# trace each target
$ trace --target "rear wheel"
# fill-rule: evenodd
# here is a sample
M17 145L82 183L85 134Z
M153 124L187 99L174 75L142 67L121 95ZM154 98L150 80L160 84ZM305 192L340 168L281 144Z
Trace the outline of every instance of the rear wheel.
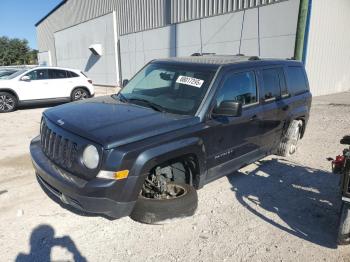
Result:
M165 168L159 168L147 176L132 213L130 216L133 220L143 223L150 224L160 224L164 223L168 220L192 216L197 208L198 202L198 198L197 193L194 187L190 185L176 180L171 175L170 166Z
M4 113L11 112L15 110L17 106L17 100L15 96L9 93L5 92L0 92L0 113Z
M348 203L343 202L341 208L340 218L339 221L338 240L338 244L344 245L345 244L350 244L350 204Z
M71 99L73 101L75 101L84 100L90 97L89 92L85 89L81 88L77 88L72 92Z
M281 156L287 157L293 155L297 150L297 146L301 136L301 134L303 123L301 120L294 120L289 124L288 128L285 133L284 133L277 150L277 154Z

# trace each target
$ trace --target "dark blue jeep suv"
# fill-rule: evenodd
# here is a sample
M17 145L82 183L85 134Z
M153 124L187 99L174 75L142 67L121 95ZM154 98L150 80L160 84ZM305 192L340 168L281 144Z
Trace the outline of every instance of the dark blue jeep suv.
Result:
M47 193L64 203L80 210L117 218L130 215L133 219L146 223L156 223L170 218L192 215L197 207L197 190L209 182L233 172L270 154L288 156L296 151L298 140L302 138L308 121L312 97L309 89L307 77L303 64L293 60L274 60L243 56L225 56L209 55L155 60L146 65L129 81L124 81L125 85L119 94L62 105L45 111L42 118L40 135L31 142L30 151L37 177L40 184Z

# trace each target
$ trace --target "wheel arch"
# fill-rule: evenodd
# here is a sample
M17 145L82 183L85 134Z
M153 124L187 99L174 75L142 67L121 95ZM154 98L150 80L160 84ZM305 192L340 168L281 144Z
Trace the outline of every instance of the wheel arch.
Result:
M0 88L0 92L6 92L11 94L14 95L17 100L18 103L20 101L19 98L18 94L13 89L7 88Z
M126 183L132 183L125 188L133 187L135 190L124 192L129 194L128 198L131 199L136 200L140 190L148 172L156 167L173 160L184 159L192 159L194 162L194 166L192 169L193 174L192 175L193 186L196 188L200 188L200 177L205 171L206 162L205 159L205 150L203 142L198 138L188 138L165 144L147 150L139 154L130 171L131 175L136 179L131 179Z
M288 128L289 124L294 120L299 120L303 122L302 127L301 134L300 138L303 138L305 133L306 127L308 120L309 112L309 108L306 106L301 106L303 107L299 107L290 112L287 123L286 128Z
M77 86L73 88L70 95L72 98L73 93L75 90L81 88L79 89L83 89L88 92L89 96L91 96L91 93L89 89L85 86Z

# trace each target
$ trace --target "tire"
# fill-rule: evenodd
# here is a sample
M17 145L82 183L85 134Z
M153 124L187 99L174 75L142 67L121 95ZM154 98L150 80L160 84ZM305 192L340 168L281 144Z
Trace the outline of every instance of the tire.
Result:
M162 200L146 198L140 195L130 216L134 220L142 223L149 224L161 224L166 223L166 220L191 216L195 213L198 205L198 199L197 192L194 187L187 184L177 184L185 189L186 193L176 198Z
M90 95L88 91L86 89L82 88L77 88L75 89L74 89L71 95L71 100L74 101L84 100L90 97Z
M277 151L277 155L285 157L289 157L295 153L297 149L297 145L301 135L302 125L303 127L303 122L300 120L294 120L289 124L288 128L282 137L279 145Z
M17 106L17 100L15 96L10 93L4 92L0 92L0 113L6 113L11 112L15 110L16 110Z
M338 240L338 244L342 245L349 244L350 244L350 204L342 202L341 211L339 221Z

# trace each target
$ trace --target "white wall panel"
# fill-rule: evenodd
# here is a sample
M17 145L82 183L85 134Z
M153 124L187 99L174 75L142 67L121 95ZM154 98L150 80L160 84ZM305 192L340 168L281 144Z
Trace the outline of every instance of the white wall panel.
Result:
M115 41L113 31L113 13L88 21L58 32L54 34L57 60L57 65L63 67L68 67L78 69L84 72L92 79L95 84L106 85L116 85L118 78L116 67ZM93 55L89 48L92 44L101 44L103 53L102 56Z
M323 0L313 0L312 10L306 64L311 90L314 95L323 95L338 92L350 90L350 36L349 32L350 18L350 0L335 0L331 1Z
M262 57L285 58L294 56L295 39L298 16L299 0L291 0L289 1L282 1L275 5L263 6L257 8L211 17L206 17L192 21L175 24L165 27L121 36L122 68L122 73L124 78L129 78L141 68L146 63L153 59L177 56L187 56L199 52L234 55L240 53L247 55L259 55L259 50ZM259 34L259 30L263 27L263 37ZM185 5L190 2L182 0L181 4ZM261 24L267 21L269 27ZM203 2L209 5L211 1ZM273 12L267 9L272 8Z
M237 49L237 45L239 46L241 36L241 32L243 19L243 11L234 13L201 19L202 23L202 30L203 52L213 52L219 54L236 54L240 51Z
M299 6L300 0L290 0L276 5L266 6L259 8L260 14L259 13L260 27L260 57L283 58L289 58L294 57L294 51L298 18Z
M201 51L201 36L200 32L201 24L200 26L201 21L200 20L196 20L194 21L178 24L172 26L176 26L176 55L179 56L188 56L194 53L202 52Z
M151 60L158 58L164 58L168 57L175 56L175 33L174 26L169 26L156 29L125 35L120 37L121 53L122 75L124 79L131 77L147 63Z
M45 52L39 52L38 55L38 64L41 66L52 66L51 57L51 55L49 51Z

